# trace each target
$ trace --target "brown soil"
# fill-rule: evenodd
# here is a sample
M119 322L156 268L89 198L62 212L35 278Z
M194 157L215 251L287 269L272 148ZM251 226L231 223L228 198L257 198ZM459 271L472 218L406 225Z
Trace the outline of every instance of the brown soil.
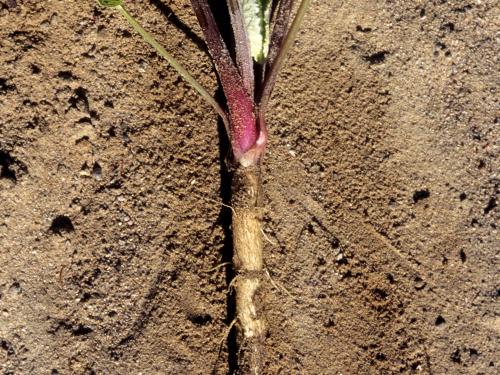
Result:
M273 281L266 282L267 350L266 374L498 374L500 340L498 198L499 185L498 64L497 33L500 13L493 0L447 1L364 1L316 0L276 88L268 118L271 139L264 170L266 202L266 264ZM234 337L224 338L234 312L227 267L214 268L231 259L229 210L219 203L227 198L228 178L221 164L222 134L213 111L110 10L102 10L92 1L41 1L1 0L0 9L0 370L4 374L210 374L214 368L222 375L234 370ZM216 91L217 83L188 0L129 2L131 11L207 86Z

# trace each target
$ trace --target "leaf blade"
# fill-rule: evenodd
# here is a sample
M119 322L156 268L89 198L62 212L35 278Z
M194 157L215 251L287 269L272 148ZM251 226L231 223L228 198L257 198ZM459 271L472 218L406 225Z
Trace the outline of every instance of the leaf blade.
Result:
M271 0L238 0L242 14L249 43L251 55L254 60L255 61L260 64L264 63L268 53L269 41L269 26L270 22Z
M128 11L124 6L120 4L115 6L109 4L113 3L123 2L120 0L98 0L99 4L106 3L110 7L116 8L132 27L135 31L139 33L143 39L155 49L158 54L162 57L177 71L179 75L197 91L207 103L211 105L219 115L223 122L229 137L229 120L226 112L215 98L211 96L207 90L184 68L184 66L161 46L153 36L146 31Z
M97 0L97 1L101 6L106 7L116 7L122 5L123 1L124 0Z
M299 7L290 27L274 60L271 67L267 70L261 92L258 99L258 103L259 111L265 111L280 70L284 62L287 55L290 50L298 32L308 8L310 7L311 0L301 0Z

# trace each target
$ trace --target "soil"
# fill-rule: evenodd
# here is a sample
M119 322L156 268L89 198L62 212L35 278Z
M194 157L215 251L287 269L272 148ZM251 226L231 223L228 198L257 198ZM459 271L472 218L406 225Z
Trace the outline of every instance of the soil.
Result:
M265 374L498 374L500 343L499 223L498 24L500 13L493 0L435 1L392 1L316 0L313 4L291 55L279 79L268 114L270 143L264 164L266 263L271 278L265 284L268 328ZM0 368L1 374L226 374L235 372L234 336L225 337L234 314L227 261L231 259L229 209L220 203L227 202L228 176L222 162L226 141L215 113L112 10L99 8L94 1L41 1L1 0L0 7ZM129 2L130 11L214 93L219 88L188 0Z

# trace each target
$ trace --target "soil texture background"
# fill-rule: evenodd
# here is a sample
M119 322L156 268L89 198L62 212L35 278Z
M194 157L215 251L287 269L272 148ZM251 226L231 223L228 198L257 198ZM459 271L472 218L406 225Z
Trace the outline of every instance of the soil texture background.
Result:
M264 165L266 266L272 279L265 283L268 328L266 374L499 374L500 310L498 207L499 177L498 37L500 10L494 0L432 1L393 1L315 0L276 87L268 114L270 142ZM94 1L45 1L1 0L0 5L0 372L5 375L128 374L227 374L236 372L234 338L225 334L234 316L227 261L231 258L230 210L220 203L227 200L228 176L222 164L226 144L216 114L127 25L115 11L99 8ZM218 92L218 82L188 0L129 1L128 8L211 92Z

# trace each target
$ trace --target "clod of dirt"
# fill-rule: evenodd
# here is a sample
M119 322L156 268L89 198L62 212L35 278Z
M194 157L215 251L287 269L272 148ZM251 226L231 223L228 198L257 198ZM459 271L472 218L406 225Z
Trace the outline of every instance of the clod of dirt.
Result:
M18 5L16 0L6 0L5 2L7 6L9 9L13 9L17 7Z
M453 32L455 30L455 26L454 23L450 22L448 22L444 24L439 28L442 30L444 30L448 32Z
M13 157L8 153L0 150L0 179L7 179L15 183L18 179L18 177L27 173L27 167L21 162Z
M57 77L62 79L65 80L72 80L76 78L71 71L59 71L57 75Z
M92 122L90 117L86 116L85 116L81 118L76 122L79 124L91 124Z
M18 30L11 32L7 37L14 42L16 46L20 47L20 49L24 52L34 48L42 42L44 38L41 33L37 32L27 31L22 30Z
M204 313L189 313L187 317L190 321L196 325L205 325L211 322L212 320L212 316L208 314Z
M440 315L438 315L437 319L436 317L435 325L438 326L442 325L442 324L446 323L446 320Z
M16 88L17 87L13 84L9 84L7 79L3 78L0 78L0 95L4 95L8 92L10 91L14 91Z
M12 294L20 294L22 293L22 289L20 283L16 281L9 287L9 292Z
M67 320L58 320L48 332L52 334L55 334L61 330L67 331L74 336L85 336L95 331L92 328L84 324L80 323L73 323Z
M15 351L11 343L5 340L0 340L0 348L4 350L8 356L14 355L15 353Z
M105 100L104 105L105 107L110 108L114 108L114 105L112 101L110 100Z
M349 263L347 257L341 252L340 252L336 255L335 262L339 265L345 265Z
M324 323L324 327L326 328L330 328L335 326L335 322L333 318L328 318L326 322Z
M52 223L49 229L52 233L56 234L61 235L64 233L69 233L74 231L74 227L70 218L64 215L59 215L53 219Z
M458 348L451 354L450 358L453 362L457 363L461 363L461 356L460 349Z
M0 151L0 178L3 178L15 181L17 180L14 171L13 171L9 168L12 163L12 159L9 155L5 153Z
M32 74L39 74L41 72L41 68L35 64L31 64L31 70Z
M383 63L385 61L386 57L389 53L388 51L380 51L369 55L363 56L363 59L367 61L370 65L375 65Z
M420 276L416 276L414 279L415 284L414 286L416 290L421 290L425 288L426 284L426 283Z
M69 100L68 99L69 106L68 110L74 108L80 110L78 111L89 113L90 111L89 107L89 103L87 95L87 90L86 90L82 87L77 87L79 88L75 89L73 94Z
M430 197L430 191L426 188L427 189L423 189L415 191L413 195L413 199L414 203L416 203L421 200L426 199Z
M469 348L469 356L470 360L474 362L475 361L479 358L480 354L477 350L473 348Z
M388 293L384 290L379 288L375 288L373 291L373 294L375 298L379 300L383 300L387 298L388 297Z
M364 27L360 25L357 25L356 27L356 31L364 33L367 33L372 31L372 28L368 27Z
M81 324L77 325L79 326L74 327L73 331L72 329L72 334L75 336L80 336L89 334L93 332L93 329L85 325Z
M484 209L484 214L486 215L497 206L496 198L494 197L492 197L488 202L487 206Z
M100 163L95 162L92 169L92 176L98 181L100 181L102 178L102 167L98 164Z

